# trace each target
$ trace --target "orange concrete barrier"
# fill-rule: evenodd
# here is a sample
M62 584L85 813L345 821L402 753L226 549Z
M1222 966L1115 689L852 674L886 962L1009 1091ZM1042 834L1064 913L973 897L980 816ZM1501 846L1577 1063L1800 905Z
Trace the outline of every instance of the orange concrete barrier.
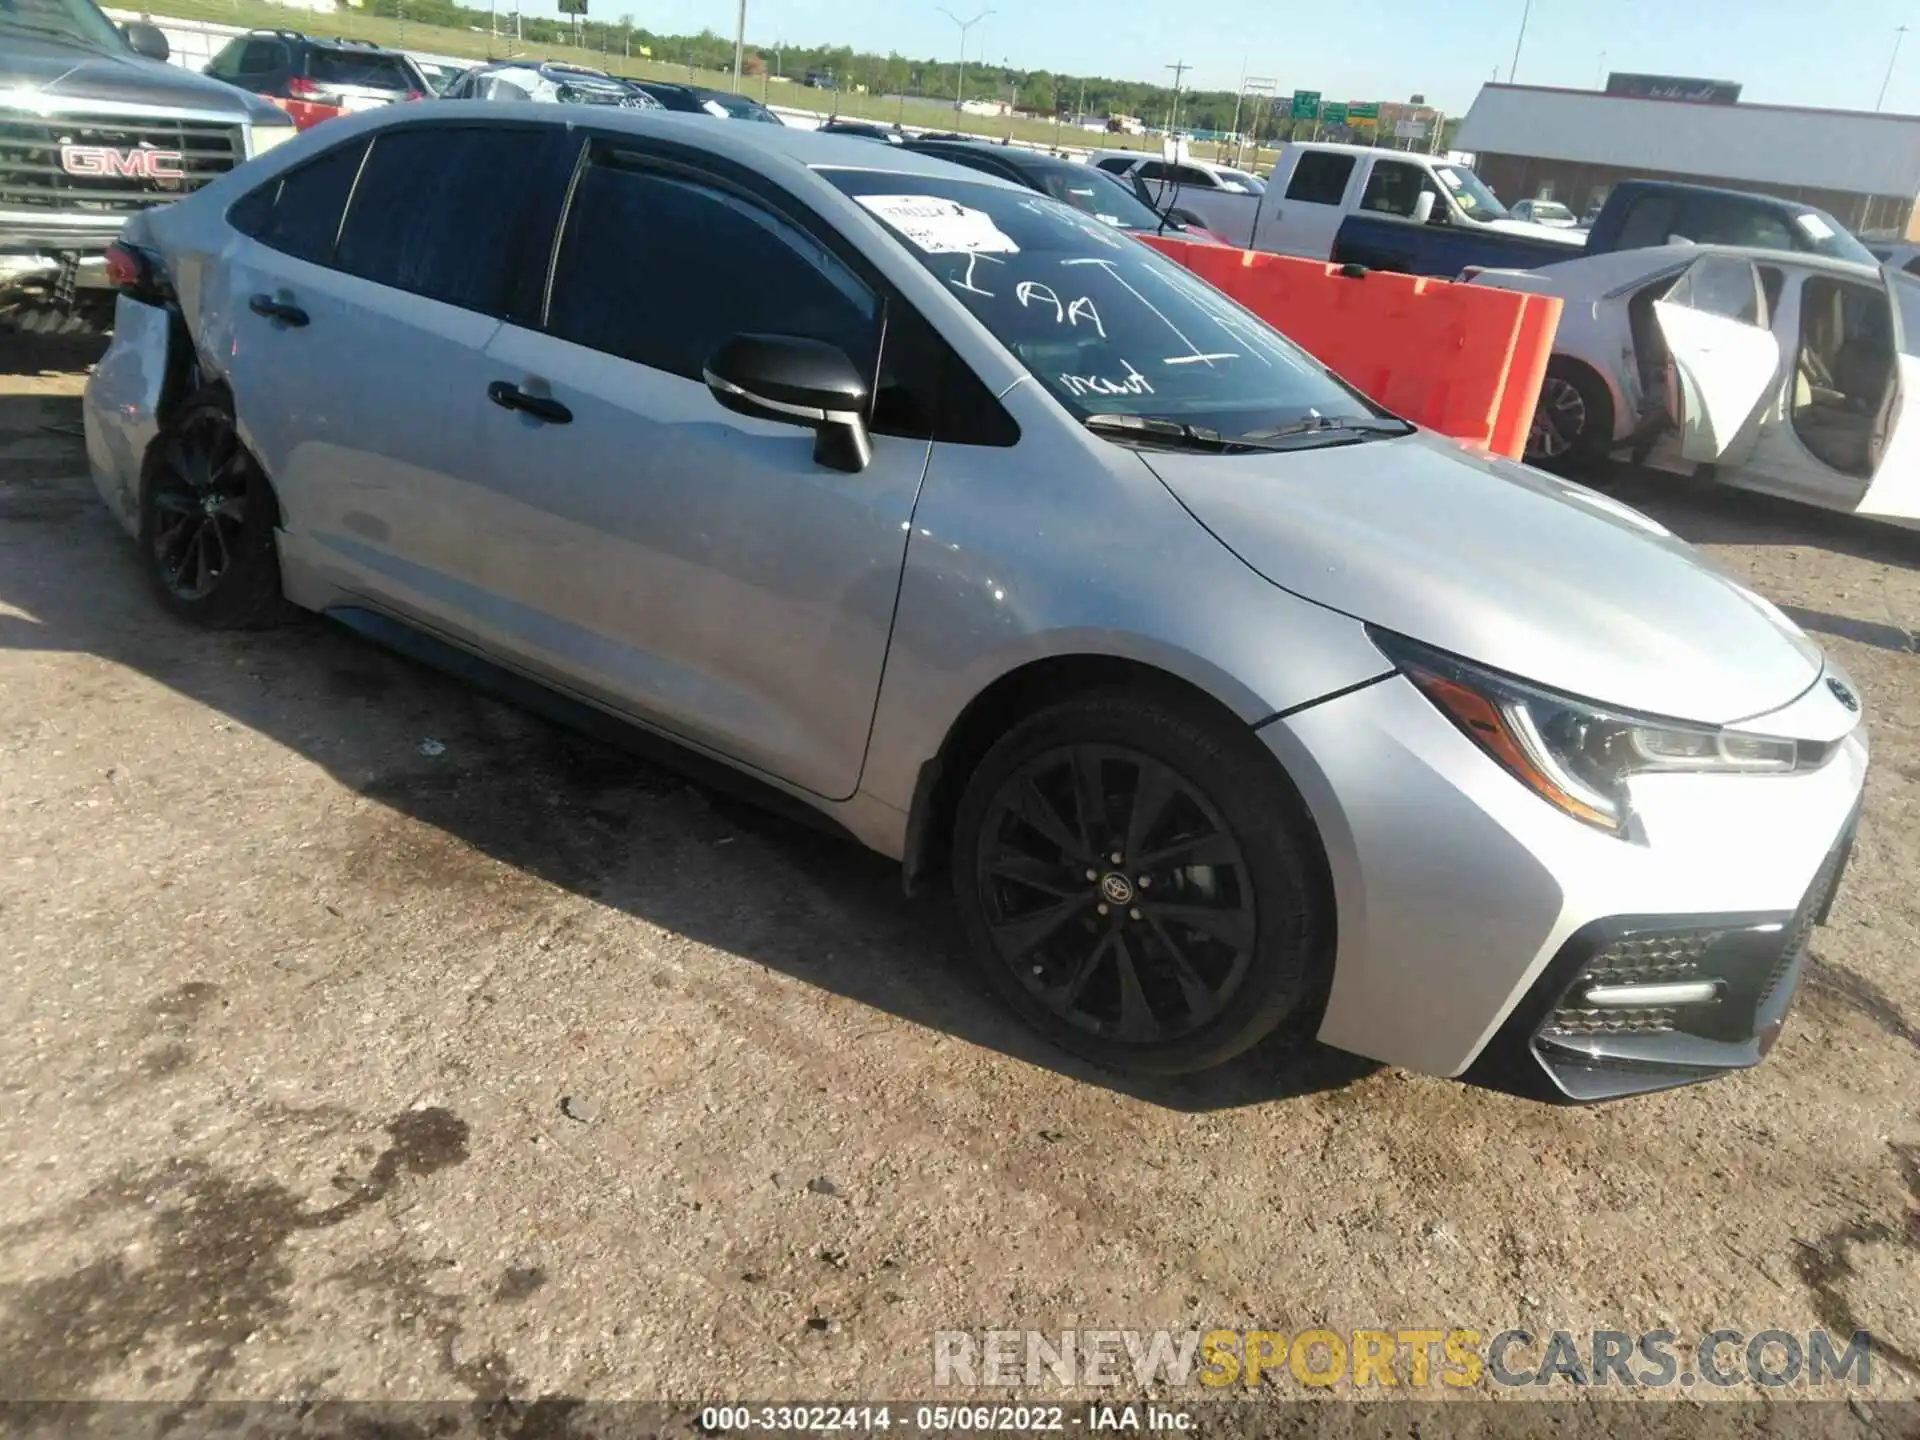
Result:
M1373 400L1410 421L1494 453L1521 458L1563 303L1559 299L1379 271L1349 277L1340 266L1155 236L1148 242L1268 322Z

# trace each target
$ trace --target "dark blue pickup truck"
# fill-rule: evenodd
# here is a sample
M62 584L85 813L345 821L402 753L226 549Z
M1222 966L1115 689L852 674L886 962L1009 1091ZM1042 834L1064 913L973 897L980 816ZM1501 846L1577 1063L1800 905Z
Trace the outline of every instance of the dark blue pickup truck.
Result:
M1805 251L1871 265L1877 263L1865 247L1829 214L1802 203L1767 196L1673 182L1642 180L1621 183L1611 192L1581 246L1515 233L1493 223L1506 217L1483 203L1470 213L1439 201L1419 205L1423 218L1355 209L1340 222L1329 259L1383 270L1453 278L1469 268L1535 269L1590 255L1665 245L1675 236L1701 244L1728 244L1788 251Z
M1200 166L1164 165L1156 209L1175 203L1228 242L1244 248L1407 273L1452 277L1471 267L1533 269L1592 254L1665 245L1675 235L1692 241L1811 252L1872 264L1872 256L1834 217L1797 201L1670 181L1637 179L1615 186L1587 235L1517 220L1471 169L1443 158L1353 145L1307 142L1284 146L1263 194L1234 193L1215 184Z

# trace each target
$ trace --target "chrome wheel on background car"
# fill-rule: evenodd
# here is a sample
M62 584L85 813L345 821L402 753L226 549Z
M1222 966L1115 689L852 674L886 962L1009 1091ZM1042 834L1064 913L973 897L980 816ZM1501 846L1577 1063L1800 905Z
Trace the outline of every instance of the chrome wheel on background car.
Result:
M1239 987L1252 957L1256 913L1244 853L1206 797L1165 765L1141 752L1102 745L1076 745L1042 753L1006 779L990 804L973 864L997 954L1027 990L1061 1020L1091 1035L1148 1044L1188 1034L1218 1017Z
M209 389L189 399L177 410L155 441L145 465L141 501L141 535L150 580L163 603L177 613L211 627L240 627L268 622L280 614L281 598L274 532L278 520L271 489L239 437L226 393Z
M1550 375L1544 380L1531 425L1526 448L1526 459L1535 463L1565 460L1579 445L1588 422L1586 404L1578 389L1568 380L1558 376Z
M960 805L953 856L955 890L972 948L990 983L1029 1023L1065 1048L1117 1069L1178 1074L1216 1064L1260 1041L1289 1016L1312 1017L1330 964L1331 917L1317 845L1296 794L1251 730L1167 699L1113 695L1055 705L1016 725L979 763Z
M1599 378L1580 363L1557 357L1549 362L1533 415L1524 453L1526 462L1548 469L1575 471L1600 467L1612 448L1614 419L1611 398Z

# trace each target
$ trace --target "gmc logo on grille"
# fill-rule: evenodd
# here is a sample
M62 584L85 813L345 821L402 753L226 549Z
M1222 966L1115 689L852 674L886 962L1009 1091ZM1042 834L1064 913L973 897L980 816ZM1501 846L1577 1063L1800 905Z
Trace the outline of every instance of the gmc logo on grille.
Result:
M144 147L132 150L123 150L102 146L64 144L59 148L63 170L81 176L137 178L160 180L182 180L186 177L181 165L183 152Z

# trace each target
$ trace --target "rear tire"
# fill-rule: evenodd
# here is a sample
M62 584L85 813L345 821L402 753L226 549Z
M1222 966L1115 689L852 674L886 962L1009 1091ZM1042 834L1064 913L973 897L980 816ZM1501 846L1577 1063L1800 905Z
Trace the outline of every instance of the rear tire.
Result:
M1584 364L1556 357L1549 362L1527 439L1524 459L1537 467L1570 474L1587 474L1602 467L1613 448L1614 413L1610 395L1597 375Z
M211 629L259 628L286 617L276 550L277 504L265 475L239 439L229 396L222 388L208 387L194 394L172 414L148 453L142 482L140 544L149 581L161 604L175 614Z
M1020 722L987 753L971 777L958 809L951 870L966 937L991 987L1027 1022L1060 1047L1114 1070L1154 1074L1185 1074L1218 1065L1261 1041L1291 1018L1301 1038L1318 1013L1331 972L1334 919L1318 843L1296 792L1251 733L1189 704L1106 695L1059 703Z

